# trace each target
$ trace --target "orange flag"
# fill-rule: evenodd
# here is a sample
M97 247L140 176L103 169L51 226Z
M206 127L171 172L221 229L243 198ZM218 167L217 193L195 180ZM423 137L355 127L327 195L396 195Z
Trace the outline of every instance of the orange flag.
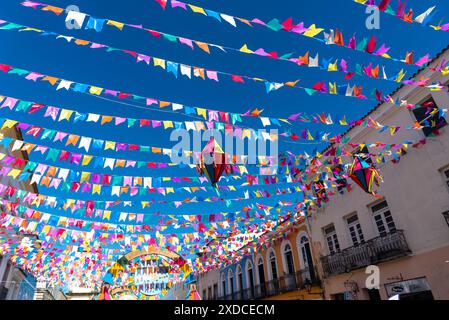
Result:
M64 9L62 8L56 7L49 5L42 8L43 11L48 11L52 12L57 15L59 16L63 11L64 13Z
M379 65L376 66L376 67L371 70L371 74L373 78L378 78L379 76Z
M305 55L300 57L299 58L300 64L303 65L308 65L309 61L309 51L307 51Z
M90 44L90 42L85 40L77 39L75 40L75 44L79 45L83 45L84 46Z
M293 87L301 80L294 80L296 81L292 81L286 82L283 84L286 86Z
M162 108L169 106L171 103L169 102L163 101L159 101L159 107Z
M344 46L344 43L343 36L340 30L337 29L336 32L335 36L334 41L335 44L340 46Z
M55 85L56 83L59 79L59 78L52 77L48 76L46 76L41 80L50 82L51 85Z
M103 115L101 119L101 125L103 125L105 123L111 122L113 118L114 117L110 116Z
M195 42L200 49L201 47L201 49L209 54L210 54L209 48L207 44L199 41L195 41Z
M70 136L69 134L66 144L66 146L71 145L76 146L76 144L78 141L80 137L81 136L71 134Z

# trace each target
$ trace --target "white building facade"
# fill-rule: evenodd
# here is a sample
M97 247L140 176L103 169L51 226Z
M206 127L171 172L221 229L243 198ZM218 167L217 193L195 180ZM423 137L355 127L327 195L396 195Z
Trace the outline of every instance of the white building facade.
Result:
M324 280L325 295L327 299L357 299L386 300L398 294L404 299L449 299L449 135L448 116L425 115L430 120L439 118L439 135L430 135L431 128L420 130L408 130L404 128L422 120L423 114L404 107L383 103L371 112L368 116L383 125L399 126L403 127L393 136L388 129L382 133L373 128L357 126L346 132L351 138L349 142L355 144L373 144L377 142L395 144L407 141L426 142L417 148L409 147L398 163L389 162L381 163L373 162L383 179L378 191L381 200L366 193L354 183L352 192L335 193L323 207L314 211L308 221L316 259L319 263L320 278ZM392 94L392 98L412 104L422 105L432 101L440 110L449 108L449 91L445 90L432 92L427 88L412 86L402 86ZM429 69L449 58L449 50L445 50L428 67L417 74L414 79L431 78L428 83L439 82L447 86L449 82L449 76L443 77L442 72L433 72Z

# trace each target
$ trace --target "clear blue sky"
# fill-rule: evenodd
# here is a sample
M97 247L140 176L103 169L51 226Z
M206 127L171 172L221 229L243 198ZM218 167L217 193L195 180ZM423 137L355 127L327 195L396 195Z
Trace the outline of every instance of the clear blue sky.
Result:
M341 97L316 94L310 97L301 91L286 87L266 95L263 84L255 83L239 84L223 78L219 83L194 78L190 80L181 76L176 79L161 69L147 66L119 53L113 53L67 44L65 40L39 36L35 33L0 31L0 62L54 76L183 104L239 113L243 113L250 108L265 108L264 116L283 117L299 112L328 112L334 115L347 114L350 120L357 119L375 106L374 102ZM104 0L90 1L71 0L63 1L47 0L46 3L61 7L75 4L84 12L96 17L126 22L189 38L231 47L240 48L245 42L251 49L264 48L268 51L304 53L308 50L314 55L317 51L321 57L344 58L352 64L369 62L385 64L390 72L399 70L404 65L335 46L324 46L316 41L286 32L274 32L262 27L251 28L239 23L237 28L204 16L168 7L164 12L154 0L108 1ZM282 81L301 79L301 84L308 87L321 80L344 82L343 75L295 66L290 63L236 53L222 53L213 48L210 55L202 51L155 38L143 31L126 29L121 32L106 25L100 34L92 30L66 30L63 16L22 7L19 0L2 0L0 4L0 19L101 43L191 65L203 66L209 69ZM390 55L402 57L407 50L414 50L417 58L429 53L433 56L449 44L449 33L437 32L415 25L408 25L393 17L381 15L381 30L366 30L364 7L347 0L296 1L216 0L205 1L191 0L192 4L240 17L259 18L266 21L277 17L281 22L292 16L294 23L304 21L307 26L313 23L326 29L335 28L342 30L346 42L354 32L359 37L375 35L379 42L392 47ZM185 120L191 119L150 110L146 111L112 103L74 92L61 90L57 92L47 84L27 81L20 77L0 74L0 94L79 111L138 118ZM172 147L167 132L160 129L115 127L84 123L74 126L66 122L56 123L38 116L21 115L22 121L77 134L138 144ZM222 211L240 210L244 202L238 202L230 208L218 203L184 206L176 214L191 213L205 214ZM196 176L195 170L179 169L155 171L142 168L138 170L116 169L113 174L131 175ZM449 17L449 3L445 1L415 1L408 1L408 5L420 13L432 5L437 5L438 11L435 21ZM365 95L378 87L388 94L397 87L394 83L355 76L350 84L363 84ZM90 151L97 155L151 161L167 161L168 158L134 152L130 154ZM307 145L282 142L278 148L298 153L326 145ZM84 199L111 199L110 195L95 197L84 194L58 194L54 195ZM258 202L269 204L293 198L287 196ZM166 206L145 209L149 212L175 210ZM17 119L17 115L1 109L0 117L11 117ZM291 128L299 134L306 126L298 123ZM53 145L58 149L79 150L58 144ZM312 126L312 130L330 130L329 127ZM407 67L408 76L412 75L418 68ZM176 194L175 199L184 199L189 194ZM331 132L338 133L342 127L332 127ZM55 193L41 187L41 193ZM242 191L228 194L232 197L240 195ZM141 212L140 208L123 210ZM260 122L249 122L259 128ZM40 161L44 159L34 156L33 160ZM25 141L34 142L28 136ZM131 200L143 200L134 196ZM69 168L80 170L76 165ZM94 168L84 167L87 172Z

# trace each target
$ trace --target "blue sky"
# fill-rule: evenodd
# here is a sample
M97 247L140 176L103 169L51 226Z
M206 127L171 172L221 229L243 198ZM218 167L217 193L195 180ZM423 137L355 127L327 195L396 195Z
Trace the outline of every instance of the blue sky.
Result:
M0 62L61 78L188 105L238 113L243 113L251 108L264 108L264 116L285 117L298 112L325 112L334 115L347 114L350 120L357 119L375 106L376 102L317 94L310 96L300 90L285 88L267 94L262 83L237 84L225 78L218 83L194 78L190 80L181 76L176 79L161 69L147 66L119 53L113 53L67 44L65 40L39 36L35 33L0 31ZM63 1L47 0L46 3L61 7L77 5L81 11L96 17L116 20L202 41L235 48L247 44L251 49L264 48L268 51L302 54L309 50L313 54L318 53L323 57L344 58L351 64L372 62L386 65L391 72L400 70L404 65L374 56L334 46L326 46L316 41L286 32L276 32L257 26L251 28L241 23L236 29L226 23L219 23L214 19L177 8L162 10L154 0L128 1ZM231 73L271 79L278 82L300 79L303 86L309 87L321 80L344 83L343 74L298 67L293 64L261 57L236 53L224 53L212 48L210 55L200 50L158 39L143 31L126 29L121 32L106 25L100 33L90 30L69 30L65 28L64 14L59 17L52 14L23 7L18 0L2 0L0 4L0 19L97 42L183 63ZM409 25L393 17L382 15L380 30L367 30L365 26L366 15L363 7L349 0L295 1L216 0L204 1L192 0L190 3L220 12L251 19L256 17L266 21L276 18L282 21L292 16L294 23L304 21L307 26L313 23L326 29L338 28L344 33L346 43L354 32L359 37L377 36L378 42L391 46L391 56L402 57L407 50L414 50L417 58L429 53L433 56L449 44L449 33L437 32L415 25ZM22 78L0 73L0 94L84 112L149 119L187 121L191 119L151 110L144 110L113 103L70 91L56 91L46 83L26 81ZM161 129L115 127L111 125L81 124L75 126L67 122L55 123L40 116L18 115L1 109L0 117L6 117L67 132L109 140L170 148L175 144L169 141L169 132ZM116 169L114 175L195 176L196 170L180 169L149 170L144 168L132 170ZM229 208L218 203L183 206L176 214L203 214L241 209L245 202L238 202ZM387 94L395 89L396 83L356 76L350 80L350 84L362 84L366 95L377 87ZM408 1L408 6L420 13L432 5L437 5L436 22L447 16L449 5L447 1L416 1ZM151 154L90 151L96 155L150 161L169 161L167 157L157 157ZM325 144L290 143L283 140L279 146L280 151L289 150L295 153L325 148ZM39 188L42 193L82 199L111 199L110 195L95 197L84 194L65 194ZM335 133L341 132L341 127L308 126L312 131L323 130ZM258 202L272 204L279 200L293 200L290 195ZM173 213L174 208L162 206L145 209L149 212L169 210ZM65 163L60 165L77 170L98 171L88 167L69 166ZM291 128L298 134L305 128L304 124L297 123ZM55 148L78 152L79 149L67 147L59 143ZM160 199L183 199L190 194L185 194ZM416 71L417 67L406 67L409 77ZM260 121L249 121L249 125L260 128ZM242 191L229 193L229 197L241 196ZM24 137L27 142L49 143ZM40 157L32 156L33 161L43 161ZM123 210L143 212L140 208ZM132 196L131 200L144 200Z

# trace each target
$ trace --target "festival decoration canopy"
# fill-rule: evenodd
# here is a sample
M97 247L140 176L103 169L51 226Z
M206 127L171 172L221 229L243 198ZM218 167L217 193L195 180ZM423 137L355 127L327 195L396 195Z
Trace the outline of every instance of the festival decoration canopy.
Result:
M194 284L197 273L234 263L243 256L265 247L314 214L314 210L327 204L337 192L353 192L356 187L377 197L382 196L373 186L382 182L380 164L400 161L410 150L426 143L426 139L401 141L401 132L425 130L436 136L449 108L408 103L389 94L398 86L419 87L430 92L448 91L444 84L408 75L429 66L440 49L434 45L448 40L449 23L439 20L436 8L407 8L405 2L346 0L340 15L333 1L291 4L303 8L295 17L281 19L272 15L289 12L287 4L275 6L255 2L262 16L254 17L231 4L209 4L213 9L177 0L142 0L141 10L122 4L83 4L83 8L63 8L51 3L24 1L19 4L8 0L0 5L0 37L8 50L0 55L0 84L0 110L0 207L0 253L41 281L68 289L72 286L88 287L98 292L96 300L172 298L177 287L183 299L201 299ZM230 152L214 138L203 140L201 134L211 129L237 140L279 144L279 155L259 154L252 163L250 155ZM393 108L425 112L426 118L411 125L375 121L368 112L383 102ZM364 15L361 6L376 7L388 20L377 36L340 16ZM368 128L379 135L397 138L395 143L380 141L351 142L352 127ZM200 145L177 150L169 134L182 130L199 139ZM448 60L431 66L431 73L449 75ZM416 33L414 39L406 40L388 30L391 26L400 34ZM187 162L173 162L173 155L182 155ZM420 45L429 37L433 45ZM10 135L12 129L20 131L20 136Z

